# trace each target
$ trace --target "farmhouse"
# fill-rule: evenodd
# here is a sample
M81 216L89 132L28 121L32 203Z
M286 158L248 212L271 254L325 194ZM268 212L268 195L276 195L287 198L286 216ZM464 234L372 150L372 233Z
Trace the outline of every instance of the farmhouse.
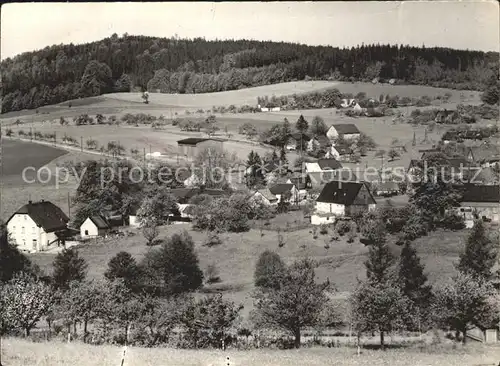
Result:
M223 140L218 139L196 138L188 138L177 141L179 151L179 155L187 157L191 159L198 155L202 151L207 148L214 148L223 149Z
M250 199L251 201L260 200L265 204L269 206L273 206L278 204L278 198L267 188L263 189L256 190L251 196Z
M375 191L377 196L384 196L386 197L396 195L400 192L400 189L398 183L393 181L385 181L376 185L376 187Z
M321 172L327 170L333 170L340 169L342 168L342 164L338 161L335 159L332 158L328 159L320 159L316 162L313 162L305 163L305 171L306 173L317 172Z
M334 140L340 137L344 138L345 140L349 140L356 139L360 137L360 132L357 127L353 124L336 124L331 126L327 132L327 136L330 140Z
M326 183L333 181L341 181L345 182L350 181L357 181L356 175L349 169L339 169L337 170L327 170L319 172L312 172L307 174L307 181L310 185L311 188L323 188Z
M45 250L55 243L60 244L64 239L64 235L67 230L68 217L59 207L48 201L41 200L40 202L34 202L30 201L14 213L7 221L7 229L13 240L20 250L31 252L36 252Z
M282 198L282 197L288 201L294 202L298 202L299 198L299 192L297 188L294 184L288 183L281 183L273 186L269 188L270 192L278 199L278 203ZM286 195L290 196L288 197L290 198L286 199Z
M80 235L82 239L93 238L93 237L104 236L110 231L111 227L107 220L104 216L100 215L94 215L89 217L84 221L80 227Z
M323 135L318 135L320 136L315 136L310 139L307 144L307 151L311 152L312 151L319 149L326 149L331 145L331 141L327 137Z
M308 189L312 188L312 187L309 176L308 175L302 175L298 176L297 176L289 178L286 182L288 184L292 184L297 188L298 192L298 199L301 200L306 198Z
M499 222L500 206L500 186L496 185L477 185L467 184L464 188L462 199L457 213L463 216L467 227L469 228L473 226L474 215L475 216L486 221Z
M333 181L326 184L320 194L316 201L315 211L311 218L311 224L318 225L324 223L334 223L337 218L341 217L350 216L357 213L374 210L376 207L376 202L371 193L366 183L360 182L347 182Z
M325 156L325 158L331 158L346 162L350 160L354 152L351 147L346 144L335 144L330 147L327 152Z
M457 120L460 116L458 112L457 111L449 110L443 109L445 110L439 111L437 113L434 121L437 123L446 123L450 124Z

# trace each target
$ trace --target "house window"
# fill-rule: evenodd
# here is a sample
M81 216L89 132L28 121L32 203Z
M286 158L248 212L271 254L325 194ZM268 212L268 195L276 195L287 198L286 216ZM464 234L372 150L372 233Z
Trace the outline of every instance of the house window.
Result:
M85 236L88 236L89 234L88 230L85 230Z
M23 241L23 247L26 247L26 240L25 239L21 240Z
M15 233L16 228L14 225L12 228L13 233L14 231Z
M37 240L35 239L34 238L32 242L33 248L33 250L36 250L37 248Z
M36 232L35 227L32 227L32 234L36 234Z
M21 233L24 234L25 234L25 230L24 225L21 229Z

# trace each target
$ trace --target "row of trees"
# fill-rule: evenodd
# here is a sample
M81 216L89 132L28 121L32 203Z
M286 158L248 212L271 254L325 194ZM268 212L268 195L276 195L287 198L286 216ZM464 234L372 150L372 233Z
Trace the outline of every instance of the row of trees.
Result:
M121 37L115 34L103 40L81 45L56 45L3 60L0 66L3 77L3 89L2 112L36 108L40 106L115 91L129 91L136 87L166 92L193 93L221 91L293 80L302 80L308 77L317 78L368 80L379 77L400 79L415 83L475 89L480 89L485 86L496 66L489 68L488 63L498 64L498 56L494 53L433 48L380 45L366 45L344 49L320 46L309 46L286 43L264 42L243 40L209 41L199 38L188 40L125 35Z

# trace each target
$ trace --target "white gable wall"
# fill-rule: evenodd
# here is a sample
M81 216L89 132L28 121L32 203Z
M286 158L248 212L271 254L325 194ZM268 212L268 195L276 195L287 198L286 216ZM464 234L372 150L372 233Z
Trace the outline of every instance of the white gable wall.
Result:
M33 221L29 215L25 214L15 214L9 221L7 224L7 229L13 242L17 245L20 250L33 252L46 250L50 242L51 243L58 238L54 233L47 233Z
M345 215L345 205L332 203L322 202L316 201L316 206L315 208L318 213L332 214L336 216L341 216Z
M90 218L87 218L84 222L80 227L80 234L82 238L94 237L99 235L99 230L97 227Z

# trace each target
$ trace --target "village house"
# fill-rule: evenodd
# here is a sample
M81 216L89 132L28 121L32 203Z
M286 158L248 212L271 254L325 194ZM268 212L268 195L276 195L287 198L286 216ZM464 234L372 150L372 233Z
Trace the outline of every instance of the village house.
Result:
M458 112L457 111L449 110L443 109L445 110L438 111L434 120L437 123L444 123L451 124L455 122L460 116Z
M294 184L288 183L279 183L274 185L269 188L270 192L278 199L278 203L282 198L285 199L287 195L288 197L287 201L289 202L296 203L299 201L299 192L297 188Z
M354 152L352 148L346 144L332 144L325 155L325 158L331 159L332 158L341 161L346 162L350 161Z
M103 237L111 230L111 226L103 215L92 215L85 220L80 227L80 235L82 239L85 239L97 237Z
M357 181L357 177L351 169L342 169L344 168L336 170L326 170L324 171L307 173L307 178L306 180L310 186L311 189L322 189L328 182L335 181Z
M347 182L333 181L326 184L316 200L315 211L311 216L311 223L315 225L334 223L338 218L344 217L348 217L354 214L376 209L376 202L367 185L363 182Z
M269 206L274 206L278 204L278 198L273 194L271 192L268 188L263 188L265 189L260 189L255 191L250 197L250 201L260 200L265 204Z
M353 124L336 124L331 126L327 132L327 136L330 140L334 140L340 137L346 140L352 140L360 138L360 132L357 127Z
M313 137L308 141L307 146L307 151L310 152L321 149L327 150L330 145L331 147L331 142L326 135L319 135Z
M14 244L16 244L20 250L30 252L37 252L47 250L54 244L60 245L64 240L65 235L67 231L67 224L70 220L67 216L59 207L48 201L42 200L38 202L30 201L15 212L7 221L6 226Z
M328 159L319 159L315 162L310 162L304 163L306 173L317 172L321 172L327 170L335 170L340 169L342 168L342 164L337 160L332 158Z
M288 184L292 184L297 188L298 192L298 199L299 201L304 199L307 197L307 193L308 189L312 188L311 184L310 179L307 175L302 174L299 176L293 176L289 178L286 182Z
M384 182L377 183L375 189L375 194L378 196L388 197L392 196L397 195L400 193L400 188L398 183L394 181L382 181Z
M223 140L210 138L185 138L187 139L177 140L179 155L187 158L192 159L198 155L202 151L208 148L216 148L222 150L223 148Z
M458 215L463 215L467 229L468 228L472 228L475 216L486 221L490 221L495 223L499 223L500 205L500 186L496 185L478 185L468 184L463 187L463 193L460 207L456 209Z

